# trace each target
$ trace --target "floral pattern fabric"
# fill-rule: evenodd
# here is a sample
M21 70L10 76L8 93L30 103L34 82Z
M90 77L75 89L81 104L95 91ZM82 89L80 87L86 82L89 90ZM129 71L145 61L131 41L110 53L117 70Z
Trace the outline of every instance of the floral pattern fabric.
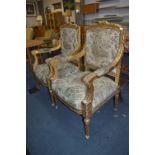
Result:
M78 37L77 30L76 30L72 28L65 28L61 29L60 35L61 37L61 51L63 56L67 56L71 55L74 51L75 50L77 49L78 45Z
M91 72L85 71L87 72L78 72L73 75L66 78L57 79L53 81L52 85L52 89L56 92L58 96L68 103L74 108L81 110L81 102L84 98L86 94L86 87L83 81L82 80L83 77L90 73ZM92 104L93 109L94 108L101 103L114 93L117 89L117 85L112 80L108 78L103 76L103 77L97 79L93 81L94 88L94 92L93 96L94 96Z
M86 40L85 47L86 55L85 59L86 67L94 69L98 69L94 72L99 76L103 75L108 71L108 67L110 63L114 60L117 54L119 47L119 41L120 33L117 31L112 29L104 28L106 29L100 28L92 28L94 29L89 29L86 34ZM82 80L83 76L84 77L91 72L88 71L84 72L78 72L66 78L58 79L54 80L52 84L52 88L56 93L56 94L69 104L74 108L80 110L81 110L81 103L84 98L85 98L87 90L86 86ZM94 88L92 106L94 108L105 101L108 97L109 97L118 89L118 85L112 80L107 77L103 76L93 81Z
M70 63L61 63L60 65L59 63L57 67L58 71L58 78L62 78L66 76L68 76L74 73L79 71L78 67ZM37 78L42 82L43 82L43 84L47 85L47 81L49 74L49 68L48 64L39 64L41 65L37 65L34 71Z
M67 60L67 59L78 46L78 37L77 30L76 30L72 28L62 28L60 32L61 38L61 54L54 57L62 60ZM58 65L58 78L64 77L74 73L75 72L80 71L77 69L79 68L74 65L70 63L63 63ZM47 80L49 73L49 68L47 64L42 64L37 66L36 66L34 70L36 77L42 82L46 85L47 84ZM50 48L44 48L40 49L41 52L44 53L50 52ZM53 57L52 58L53 60Z
M100 68L100 67L104 66L104 67L109 65L114 59L115 58L118 51L119 45L119 32L115 30L109 29L98 28L94 28L87 31L86 38L86 45L85 49L86 53L86 64L96 66L96 68Z

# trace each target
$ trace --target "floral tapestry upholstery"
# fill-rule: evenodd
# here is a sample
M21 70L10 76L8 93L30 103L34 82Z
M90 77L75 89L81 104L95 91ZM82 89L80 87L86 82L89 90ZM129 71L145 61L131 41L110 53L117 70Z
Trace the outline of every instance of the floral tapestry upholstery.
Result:
M78 48L78 34L77 30L76 30L72 28L62 28L60 33L61 41L61 51L63 56L67 56L71 55L74 51L75 50Z
M87 72L80 72L76 73L73 75L66 78L58 79L54 80L52 84L52 88L60 98L61 98L65 101L71 106L76 109L81 110L81 102L84 98L86 94L86 87L82 79L85 75L89 74L91 72L85 71ZM109 97L116 91L118 87L117 84L110 79L106 77L103 76L103 77L97 79L93 81L94 89L94 96L92 104L93 109Z
M96 67L97 68L104 67L104 68L106 71L105 67L109 65L114 59L115 58L119 48L119 40L120 34L118 31L111 29L104 28L106 29L100 28L95 28L87 31L86 36L86 44L85 48L86 54L85 62L86 60L86 65L91 65Z
M74 73L79 71L77 66L74 65L70 63L60 63L62 64L58 64L58 78L62 78L66 76L68 76ZM34 70L36 77L45 85L47 85L47 79L49 75L49 68L48 64L39 64L41 65L37 65Z
M76 29L68 27L69 28L65 27L60 30L61 40L61 54L53 57L51 59L55 58L59 59L63 61L63 60L67 60L72 53L78 48L78 33ZM63 63L58 65L58 78L64 77L65 76L69 76L69 75L79 71L78 67L70 63ZM39 64L41 65L37 65L34 69L35 74L38 79L46 85L47 85L47 80L49 73L49 68L47 64ZM43 49L39 49L41 53L45 53L50 52L50 48L41 48Z

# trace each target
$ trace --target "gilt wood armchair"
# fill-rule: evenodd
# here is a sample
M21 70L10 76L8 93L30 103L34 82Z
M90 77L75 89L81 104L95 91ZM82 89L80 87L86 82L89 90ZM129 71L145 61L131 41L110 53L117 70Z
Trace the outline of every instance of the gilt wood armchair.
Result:
M54 97L53 103L56 104L57 99L61 100L65 105L73 111L81 115L82 115L84 124L85 134L86 139L89 139L90 134L89 127L90 121L93 114L95 112L111 98L114 97L114 110L117 110L118 104L118 100L120 89L119 84L121 65L121 60L123 55L124 47L124 32L123 28L119 25L107 22L103 22L105 23L89 26L86 32L86 38L84 46L81 52L74 56L69 59L77 59L83 56L85 57L85 65L86 71L82 72L82 71L77 72L67 77L61 78L57 78L57 64L61 62L57 60L51 64L51 68L53 69L55 74L51 75L50 79L51 83L52 90L51 92ZM108 74L113 76L115 80L113 80L107 76Z
M80 48L81 48L80 29L81 28L77 25L73 24L66 24L62 26L60 30L60 41L59 39L56 43L56 46L47 48L42 48L38 50L34 50L33 49L32 54L34 57L33 70L36 78L37 86L39 85L40 87L40 84L45 86L48 87L48 77L53 74L53 70L50 70L50 66L48 65L54 62L56 58L60 60L66 60L72 55L79 52ZM58 65L58 77L60 78L66 76L67 76L80 70L78 66L68 62L69 63L65 63L65 65L62 64ZM51 58L48 58L49 61L50 59L50 63L48 64L44 63L43 64L39 64L38 55L41 54L54 52L55 51L60 49L62 53ZM76 64L80 65L79 62Z

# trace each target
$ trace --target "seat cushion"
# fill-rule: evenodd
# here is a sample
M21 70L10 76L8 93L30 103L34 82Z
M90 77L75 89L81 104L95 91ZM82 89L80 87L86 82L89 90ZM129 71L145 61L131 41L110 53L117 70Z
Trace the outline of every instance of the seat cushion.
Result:
M79 71L78 67L70 63L60 63L62 64L58 64L58 78L63 78L61 77L69 76L69 75ZM47 80L49 73L49 66L46 64L39 64L41 65L37 65L34 70L36 76L43 84L47 85Z
M71 106L76 109L81 110L81 102L84 98L86 94L86 87L82 80L83 77L89 73L90 72L78 72L73 75L66 78L58 79L53 81L52 85L52 89L56 92L56 94L66 102L70 104L70 106ZM94 89L94 99L93 97L92 107L94 108L103 102L109 97L116 91L118 87L115 82L108 78L103 76L103 77L97 79L93 81Z

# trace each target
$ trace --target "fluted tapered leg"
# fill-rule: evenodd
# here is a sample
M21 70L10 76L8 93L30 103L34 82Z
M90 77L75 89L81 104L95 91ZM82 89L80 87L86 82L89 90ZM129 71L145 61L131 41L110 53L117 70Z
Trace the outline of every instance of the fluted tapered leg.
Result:
M115 111L119 110L118 109L119 103L119 93L118 93L114 96L113 109Z
M52 89L52 84L51 80L48 79L47 81L49 93L51 100L51 105L56 107L57 110L57 99Z
M90 137L90 130L89 126L90 122L90 118L84 118L83 122L84 121L85 137L87 139L91 138Z
M56 106L57 109L57 100L55 94L51 91L53 90L49 90L49 92L51 100L51 104L52 106Z

